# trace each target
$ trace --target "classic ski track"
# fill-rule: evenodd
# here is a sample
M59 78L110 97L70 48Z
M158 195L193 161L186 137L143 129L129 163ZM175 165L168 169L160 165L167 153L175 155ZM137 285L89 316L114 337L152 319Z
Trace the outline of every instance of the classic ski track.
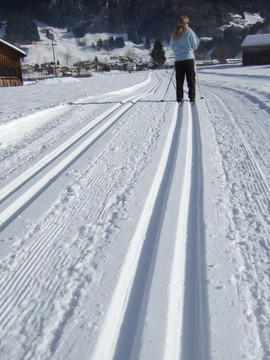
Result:
M202 215L202 206L199 202L201 181L200 164L200 139L197 110L191 109L190 104L186 104L180 109L176 106L173 118L161 159L134 235L130 243L111 302L104 321L92 358L105 360L118 359L140 359L140 346L149 299L154 278L158 249L167 239L161 239L161 230L158 230L153 245L146 245L153 231L151 223L157 221L162 225L164 214L168 206L168 195L173 180L169 180L173 173L176 160L176 153L185 154L181 162L182 182L181 193L176 224L175 238L171 240L174 248L171 263L171 269L162 282L169 282L169 286L162 291L167 292L168 310L166 323L158 324L159 328L164 328L163 350L159 354L159 359L178 360L183 352L185 356L191 356L195 359L207 359L209 354L208 345L208 338L207 301L202 289L201 279L206 274L202 274L202 266L197 262L204 262L203 244L199 244L200 231L200 219ZM188 319L183 320L186 281L192 281L191 287L195 287L194 292L196 299L190 299L194 307L191 312L194 321L191 335L194 339L192 349L182 349L181 336L186 331L185 326L189 328ZM189 257L192 257L193 276L186 273L186 244L188 236L193 236ZM197 224L195 234L189 234L188 215L191 207L195 207L194 220ZM177 145L183 131L179 132L179 121L186 121L186 129L180 144ZM127 333L133 315L137 322L133 335ZM149 270L141 276L140 272L141 262L149 264ZM193 206L190 204L191 198L191 186L196 193ZM136 285L135 282L143 282L145 285ZM145 287L138 291L137 286ZM196 181L192 176L200 177ZM196 144L192 143L195 136ZM126 328L125 321L129 322ZM138 293L143 293L142 298ZM147 322L152 322L148 317ZM141 280L136 281L137 276ZM147 254L150 250L152 254Z
M47 292L46 309L53 306L54 299L61 290L59 281L52 282L48 282L45 288L41 277L48 272L54 271L57 275L57 269L61 268L67 260L68 254L63 255L63 247L52 246L53 239L57 239L57 235L63 232L68 225L61 225L61 220L68 216L64 207L58 215L58 220L56 223L54 217L48 216L48 223L44 218L43 230L38 238L29 245L15 271L8 272L1 279L1 295L2 301L0 305L0 321L2 329L6 331L12 322L13 316L12 310L16 307L23 307L24 301L31 295L33 290L42 286L43 290ZM92 186L102 180L101 168L111 164L121 164L123 160L120 156L115 156L115 152L107 151L106 156L106 163L99 161L99 156L96 161L99 165L95 171L94 176L90 176L91 181L85 183L84 187ZM106 220L106 217L110 216L110 206L114 206L113 202L108 208L105 197L104 203L96 215L101 221ZM92 258L88 248L89 244L80 247L80 255L77 261L86 256ZM76 214L77 209L87 211L87 205L91 199L85 198L85 203L79 203L77 208L74 207L72 211ZM88 275L83 282L91 282L91 261L90 263L90 270L87 271ZM66 298L71 297L70 306L71 312L77 300L73 300L73 295L71 294ZM58 330L64 327L67 316L65 316L60 324L53 326L58 326ZM73 289L73 293L79 294L82 285L78 283L78 288ZM102 192L106 191L110 195L112 183L108 182L109 189L103 188ZM56 347L57 340L52 340L51 348L53 352ZM85 221L90 220L93 214L86 215ZM26 316L23 310L18 319ZM122 136L122 143L127 146L125 138ZM137 147L129 148L127 154L132 151ZM35 227L33 233L27 234L30 238L34 235ZM44 310L45 303L38 305ZM159 86L159 82L153 89L153 92ZM47 258L53 259L48 263ZM36 307L33 311L39 311ZM122 144L118 143L119 147Z
M182 333L185 329L183 327L183 317L185 293L184 289L185 283L186 246L188 230L188 216L190 199L192 168L192 153L193 149L192 142L192 121L191 114L189 111L188 120L187 145L186 149L182 149L186 154L185 166L183 170L184 178L181 193L181 198L178 213L178 217L175 240L175 245L170 277L169 293L167 326L164 350L164 359L179 360L182 351L181 346L181 339Z
M64 207L55 207L55 214L48 214L38 226L40 229L35 237L36 230L34 225L32 231L27 235L32 241L23 252L17 265L11 271L7 271L0 281L0 288L2 301L0 305L0 319L1 329L7 333L14 322L25 327L23 331L26 337L31 336L31 332L27 327L37 327L45 340L41 347L34 344L31 350L25 349L25 359L34 358L36 349L45 356L45 349L49 349L52 356L56 350L59 339L69 317L72 313L81 296L81 290L85 284L91 282L95 267L94 256L90 245L94 240L91 235L88 242L81 243L77 241L68 245L77 248L78 252L77 265L87 258L87 271L76 272L69 268L69 252L61 244L57 245L57 235L66 232L69 226L66 220L70 214L70 209ZM95 222L98 239L101 235L98 228L99 221L110 224L113 216L114 201L122 201L121 198L115 200L110 198L112 191L113 182L107 181L107 188L102 188L106 193L103 205L96 209L96 213L90 213L87 208L92 199L86 192L84 199L78 202L77 206L72 206L72 216L76 216L79 210L84 216L85 225ZM98 156L81 177L82 181L88 172L95 171L83 181L84 188L88 189L100 185L104 168L108 167L107 174L112 174L115 166L117 172L123 160L117 152L109 151L114 142L112 141L108 146L105 154L106 163ZM43 328L43 322L42 315L47 309L50 314L55 304L55 300L60 298L66 299L61 312L62 316L60 319L50 320L49 326ZM126 142L126 137L120 137L122 143L117 141L117 147L126 146L126 153L142 152L133 132L134 144L131 149ZM189 159L187 163L187 173L184 177L188 188L190 181L191 156L190 152L193 146L189 135ZM29 303L29 299L36 297L41 291L46 294L46 302L33 301ZM170 136L176 135L172 129L167 141L167 156L172 156L171 151L172 140ZM102 229L102 237L106 238L106 232L118 231L116 228ZM181 324L177 323L170 326L170 332L174 332L174 326L179 333ZM18 308L22 310L15 321L13 309ZM146 220L144 225L140 224L147 232L150 223ZM72 195L72 189L67 188L67 201ZM187 214L188 206L182 203L182 210ZM160 174L159 181L166 183L167 179ZM131 184L135 180L134 176L124 183ZM149 195L150 202L156 203L156 198ZM72 277L72 287L69 287L67 281ZM159 197L165 197L164 191L170 191L163 189ZM84 226L81 231L88 232L88 227ZM191 126L192 119L189 112L188 119ZM187 224L180 219L183 226L187 228ZM28 323L28 318L32 318L34 322ZM49 281L43 281L44 276L48 277ZM167 166L164 162L163 166L164 172ZM80 234L74 234L75 240ZM66 273L58 271L64 268ZM153 185L153 193L157 191ZM175 267L177 267L177 259L175 259ZM76 264L73 263L72 268L76 268ZM53 277L47 274L54 273ZM177 116L174 123L176 127ZM148 292L148 287L143 291ZM189 128L189 134L193 131ZM147 143L145 150L147 155ZM173 297L177 296L174 291ZM183 267L183 262L179 266ZM144 306L141 311L145 311ZM200 337L200 333L195 335ZM144 222L143 216L141 222Z
M91 123L85 126L71 137L67 140L60 146L49 154L45 156L45 159L38 161L35 165L33 169L33 167L24 173L18 178L11 182L6 186L0 190L0 203L12 192L29 178L42 169L49 163L63 152L77 141L93 128L101 122L110 115L122 105L130 101L139 95L133 95L121 101L119 101L113 106L102 114L91 120ZM155 86L148 91L150 95L150 93L155 91ZM63 105L59 105L53 108L57 108L62 109ZM160 79L158 79L158 84L156 84L156 88L160 83ZM86 99L81 99L76 101L76 103L81 103L78 101ZM106 94L102 95L106 97ZM62 117L62 114L58 116ZM49 108L50 111L52 108ZM85 98L88 99L89 97ZM92 97L89 98L92 99ZM41 111L44 112L44 110Z
M5 293L3 292L6 290L11 294L16 287L24 281L26 281L27 276L30 270L31 274L33 269L33 264L37 264L37 258L40 261L39 266L46 259L47 253L51 248L46 249L46 242L43 242L43 237L41 237L38 242L34 242L31 252L36 256L31 258L27 262L23 262L21 266L17 269L17 273L13 274L13 278L6 279L6 282L3 281L3 287L0 287L0 291L4 298ZM17 302L15 300L21 298L22 293L15 293L14 298L10 297L7 293L6 295L7 300L4 301L8 309L11 309L13 302ZM55 236L55 229L59 234L61 231L61 227L60 229L53 224L52 225L52 229L48 229L50 234L44 234L44 238L48 239ZM0 303L0 320L2 315L7 309ZM142 96L137 96L134 102L129 103L128 109L136 103ZM160 82L158 82L151 90L152 93L159 86ZM122 110L120 114L118 112L115 116L116 120L123 114L123 110ZM98 182L99 178L94 178L92 182ZM51 160L45 162L46 166ZM123 103L125 104L128 100L128 99ZM97 172L98 177L99 176L99 172ZM124 105L120 108L123 109ZM26 179L29 178L25 175ZM34 170L30 170L31 173ZM126 111L125 107L124 111Z
M84 121L89 123L89 110L87 106L85 108L81 108L80 113L78 113L75 105L95 105L94 111L98 113L98 104L106 105L110 105L110 101L114 102L118 102L116 99L127 91L127 93L132 93L133 88L137 93L142 88L148 86L151 81L151 75L145 81L132 87L127 87L119 91L114 91L103 94L99 96L85 96L80 98L76 98L60 104L51 106L45 109L26 115L21 118L12 119L14 121L18 121L34 117L50 118L51 117L55 119L46 126L46 133L39 130L35 136L32 135L30 139L24 139L9 149L7 155L5 152L4 155L5 165L4 163L5 172L2 172L6 179L16 171L16 162L19 161L24 164L25 167L33 162L36 156L46 150L55 140L63 137L63 132L55 133L55 126L57 128L61 119L65 114L65 130L64 134L73 130L75 125L79 126ZM77 112L76 120L75 124L73 113ZM40 137L42 137L42 149L40 146ZM50 129L54 129L52 136ZM28 158L29 154L32 154L31 159ZM97 117L101 115L96 115L93 120ZM40 152L36 151L40 148ZM15 162L15 166L13 165L13 161Z
M231 228L232 234L227 235L241 255L243 265L239 273L233 275L237 285L238 296L247 322L250 326L245 343L245 351L249 354L253 354L253 358L265 358L270 352L269 338L270 334L268 325L270 320L269 315L269 299L270 295L269 268L270 249L269 236L269 214L270 206L269 175L267 167L262 168L261 164L269 158L269 144L263 140L266 148L262 150L265 156L261 156L257 148L253 148L253 144L249 137L249 128L254 132L254 136L260 138L262 130L260 126L255 126L260 120L250 111L250 119L241 119L241 106L253 106L247 103L242 105L241 97L232 98L228 89L228 94L223 91L221 96L218 91L208 91L208 108L213 104L219 108L215 112L223 115L219 122L214 123L215 131L222 155L224 171L228 180L232 182L230 200L233 211L231 218ZM233 140L224 142L224 136ZM237 112L232 111L237 108ZM267 133L263 133L266 138ZM253 142L256 144L257 139Z
M54 161L64 154L68 150L73 146L77 146L77 144L89 131L108 118L104 124L93 134L91 135L69 155L64 158L59 165L57 165L47 174L22 195L14 200L15 201L0 213L0 231L7 224L24 208L31 202L33 198L45 188L50 183L56 179L59 174L73 162L87 148L128 110L139 100L154 93L159 86L161 82L159 79L156 84L146 93L130 97L117 104L91 122L90 124L86 126L65 142L55 150L46 156L25 172L19 176L6 186L0 191L0 203L7 199L9 195L14 193L30 180L33 180L34 176L38 174Z

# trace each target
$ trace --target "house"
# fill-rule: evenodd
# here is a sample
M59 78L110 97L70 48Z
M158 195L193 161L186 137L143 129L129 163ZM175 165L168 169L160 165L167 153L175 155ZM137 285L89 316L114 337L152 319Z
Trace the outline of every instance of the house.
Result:
M270 33L267 34L251 35L246 36L246 37L241 45L242 53L242 59L243 65L259 65L270 64Z
M11 86L18 86L23 84L22 76L21 63L21 59L27 55L23 51L11 44L1 39L0 40L0 87Z

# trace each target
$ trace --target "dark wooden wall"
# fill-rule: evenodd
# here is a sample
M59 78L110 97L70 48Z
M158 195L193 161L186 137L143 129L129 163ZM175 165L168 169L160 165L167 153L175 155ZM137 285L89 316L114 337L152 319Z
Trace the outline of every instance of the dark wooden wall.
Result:
M270 64L270 46L266 46L264 47L251 47L243 48L243 65L263 65Z
M23 81L22 82L21 61L21 55L15 49L11 48L4 44L0 43L0 87L5 86L15 86L22 85Z

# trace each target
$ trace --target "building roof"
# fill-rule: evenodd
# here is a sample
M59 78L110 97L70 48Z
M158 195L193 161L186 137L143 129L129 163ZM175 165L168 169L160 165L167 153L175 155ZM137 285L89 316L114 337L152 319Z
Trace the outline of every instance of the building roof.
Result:
M252 35L247 35L243 42L242 41L241 47L250 47L257 46L255 47L262 46L270 46L270 33L266 34Z
M20 53L23 57L26 56L26 53L17 47L1 39L0 40L0 45L1 43L7 46Z

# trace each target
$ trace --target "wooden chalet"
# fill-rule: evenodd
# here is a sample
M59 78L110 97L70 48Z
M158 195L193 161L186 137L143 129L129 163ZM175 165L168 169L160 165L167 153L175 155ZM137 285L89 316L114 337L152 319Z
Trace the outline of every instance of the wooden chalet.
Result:
M11 44L1 39L0 40L0 87L15 86L19 86L23 84L21 66L21 59L27 55L23 51Z
M261 65L270 64L270 33L267 34L251 35L246 36L246 37L241 45L242 53L242 59L243 65Z

